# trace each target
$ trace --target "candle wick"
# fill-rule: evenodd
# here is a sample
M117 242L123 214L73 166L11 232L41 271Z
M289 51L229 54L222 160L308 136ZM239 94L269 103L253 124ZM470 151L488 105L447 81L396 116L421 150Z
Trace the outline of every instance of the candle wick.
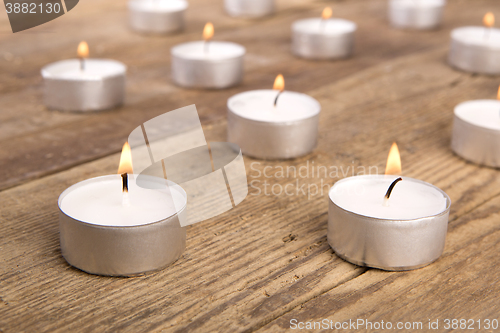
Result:
M122 191L125 192L123 193L128 192L128 175L127 173L123 173L122 175L121 173L122 181Z
M81 57L80 60L80 70L83 71L85 70L85 61L83 57Z
M384 206L388 206L388 201L394 188L397 183L403 180L400 176L399 178L392 182L392 183L389 187L384 197Z
M127 173L123 173L122 175L121 173L122 181L122 194L123 192L122 199L122 206L127 207L131 206L130 205L129 195L128 190L128 175Z
M276 108L278 100L278 99L283 92L283 90L280 90L276 97L274 101L274 105Z

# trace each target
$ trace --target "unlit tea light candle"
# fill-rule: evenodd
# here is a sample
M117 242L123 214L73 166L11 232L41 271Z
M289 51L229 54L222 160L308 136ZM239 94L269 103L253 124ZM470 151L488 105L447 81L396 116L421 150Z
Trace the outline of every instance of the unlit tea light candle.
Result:
M356 24L350 21L341 19L331 19L332 10L328 7L323 10L322 18L315 18L305 19L297 21L292 24L292 50L295 55L305 58L314 59L327 59L344 58L351 55L354 47L354 34L357 28Z
M418 30L435 29L441 25L444 8L446 4L446 0L389 0L389 19L392 26L398 28L416 29Z
M384 175L366 175L346 178L335 183L329 193L328 242L339 256L355 264L388 270L407 270L422 267L436 260L443 252L447 229L449 210L451 202L446 193L434 186L419 180L410 178Z
M123 104L125 93L125 82L126 66L118 61L103 59L86 59L88 56L88 45L83 41L78 48L79 59L75 59L65 60L50 64L41 69L41 73L44 80L44 103L48 108L65 111L92 111L109 109Z
M60 212L60 238L62 254L69 264L89 273L102 275L129 276L159 269L176 260L184 252L186 235L185 228L181 227L180 220L187 204L186 194L182 188L171 182L154 177L148 178L148 182L163 183L165 190L154 190L142 188L136 185L134 179L136 175L125 173L121 175L111 175L85 180L70 187L62 193L58 201ZM131 154L128 145L123 151Z
M318 101L307 95L295 92L284 91L284 78L279 74L274 85L274 90L257 90L240 93L229 98L227 105L228 111L228 141L237 144L244 154L257 158L268 159L282 159L298 157L310 153L317 145L319 115L321 107Z
M275 11L275 0L224 0L224 4L226 12L231 16L236 17L243 17L254 18L261 17L273 14Z
M500 101L496 100L476 100L462 103L457 106L454 111L454 118L451 147L456 154L469 161L482 165L493 167L500 167Z
M484 27L463 27L455 29L451 32L451 45L449 53L449 63L453 66L461 70L474 73L496 75L500 74L500 29L493 28L495 19L492 13L487 13L484 18Z
M184 26L184 18L185 12L188 7L187 1L183 0L129 0L129 19L130 25L135 31L146 33L153 33L162 34L175 32L183 30Z
M237 85L242 81L243 75L243 59L246 51L244 47L238 44L227 42L211 41L214 31L212 23L206 23L203 34L205 41L200 41L190 42L178 45L172 48L171 52L172 58L172 77L175 83L183 87L196 88L210 88L219 89L226 88Z

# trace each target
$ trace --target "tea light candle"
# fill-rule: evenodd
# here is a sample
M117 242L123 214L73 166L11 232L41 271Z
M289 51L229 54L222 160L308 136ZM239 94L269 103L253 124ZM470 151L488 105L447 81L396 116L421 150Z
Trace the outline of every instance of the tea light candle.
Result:
M224 4L226 12L231 16L236 17L245 17L254 18L261 17L273 14L275 11L275 0L224 0Z
M446 4L446 0L389 0L389 19L392 26L396 28L405 28L422 30L429 29L435 29L441 25L444 8Z
M292 25L292 52L296 55L300 57L312 59L327 59L344 58L351 55L354 47L354 34L357 28L356 24L350 21L341 19L331 19L332 10L328 7L323 10L322 18L313 18L296 21Z
M83 41L79 46L78 51L80 59L75 59L65 60L50 64L41 69L41 74L44 80L44 103L48 108L65 111L92 111L109 109L123 104L125 93L125 80L126 66L118 61L101 59L85 59L88 55L88 45Z
M129 19L130 25L135 31L146 33L155 33L162 34L175 32L183 30L184 26L184 18L185 12L188 7L187 1L183 0L131 0L129 3Z
M119 276L131 276L162 268L174 261L183 253L185 246L186 232L180 223L181 215L185 214L187 202L184 190L174 183L156 177L142 178L142 182L147 181L155 184L163 183L165 190L152 190L137 186L133 180L137 176L124 173L124 175L111 175L85 180L70 187L61 194L58 201L60 216L59 220L61 249L64 257L70 265L92 274ZM126 146L123 153L130 154L130 148ZM124 179L129 183L124 186Z
M445 192L430 184L412 178L382 175L365 175L346 178L335 183L329 193L328 242L332 248L341 258L360 266L367 266L387 270L408 270L423 267L434 261L442 254L444 247L451 201Z
M459 104L454 111L454 119L451 145L452 149L456 154L469 161L482 165L493 167L500 167L500 101L496 100L476 100Z
M484 21L485 27L465 27L454 29L451 33L451 45L449 53L449 63L453 66L461 70L474 73L496 75L500 74L500 29L493 28L494 18L492 12L485 15Z
M279 74L274 85L274 90L257 90L240 93L229 98L227 105L228 111L228 141L237 144L244 154L257 158L268 159L284 159L297 157L310 153L317 145L319 115L321 107L318 101L307 95L294 92L284 91L284 78Z
M172 77L175 83L182 87L197 88L210 88L221 89L237 85L242 81L243 75L243 58L246 52L244 47L235 43L210 41L214 32L212 23L206 23L203 34L205 41L190 42L178 45L172 48L171 52L172 58Z

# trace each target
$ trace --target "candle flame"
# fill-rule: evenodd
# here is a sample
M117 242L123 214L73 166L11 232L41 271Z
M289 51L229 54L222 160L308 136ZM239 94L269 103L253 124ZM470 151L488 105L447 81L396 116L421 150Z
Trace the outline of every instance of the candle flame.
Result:
M500 100L500 85L498 91L497 95L497 99Z
M401 160L400 155L397 144L394 142L391 147L388 157L387 161L385 174L388 175L397 175L401 174L402 169L401 166Z
M79 58L87 58L89 55L89 49L88 45L85 41L81 41L78 46L77 53Z
M214 27L212 23L211 22L207 22L205 26L203 32L203 37L205 41L207 41L211 39L213 37L214 33Z
M323 20L329 19L332 15L332 9L330 7L326 7L322 12L322 16L321 14L322 19L325 19Z
M494 26L495 22L495 17L493 13L491 12L487 12L489 13L486 13L483 19L483 22L486 27L490 28Z
M123 146L118 170L118 174L125 174L123 173L131 174L133 173L132 160L131 150L130 146L127 141Z
M285 83L284 78L282 74L279 74L276 78L274 82L273 89L276 90L283 91L285 87Z

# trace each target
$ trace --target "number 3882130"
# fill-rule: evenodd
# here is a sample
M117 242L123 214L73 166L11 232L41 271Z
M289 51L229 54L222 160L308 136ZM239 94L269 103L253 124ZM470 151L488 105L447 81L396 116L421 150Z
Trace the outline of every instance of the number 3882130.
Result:
M22 2L24 3L13 2L15 3L5 2L6 9L8 14L14 13L15 14L23 13L25 14L29 13L33 14L48 13L46 14L55 13L59 13L62 9L60 3L44 3L46 4L40 3L41 4Z

